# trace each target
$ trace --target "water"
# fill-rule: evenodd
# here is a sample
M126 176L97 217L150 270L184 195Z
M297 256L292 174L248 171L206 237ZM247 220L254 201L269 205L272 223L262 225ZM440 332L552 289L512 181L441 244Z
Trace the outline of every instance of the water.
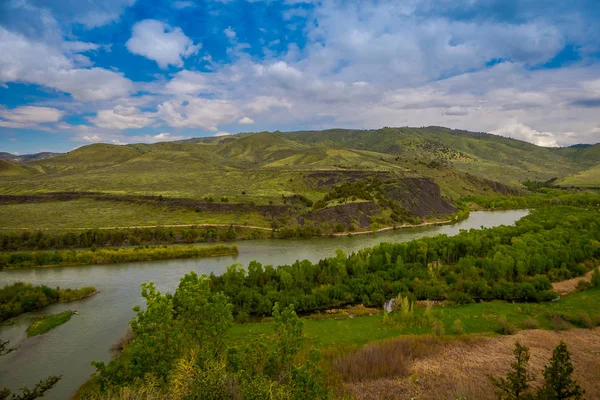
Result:
M153 281L160 291L173 291L177 286L181 277L192 270L198 273L221 273L232 263L240 263L245 266L252 260L274 265L289 264L299 259L317 260L334 255L336 249L341 249L348 253L383 242L400 242L437 234L455 235L459 230L510 224L527 215L527 210L473 212L468 219L454 225L409 228L383 232L373 235L356 235L352 237L320 238L301 240L278 240L244 241L238 243L239 255L205 259L174 260L79 267L63 267L0 271L0 287L17 281L63 288L78 288L93 284L101 293L86 299L68 304L54 304L40 311L24 314L14 319L13 325L0 327L0 338L11 342L12 347L18 346L18 350L0 358L0 388L5 387L15 390L24 386L32 387L37 381L51 375L63 375L62 379L44 398L51 399L67 399L87 380L94 369L90 364L92 360L108 362L110 358L110 348L124 333L133 314L132 309L137 304L143 305L139 287L142 282ZM70 321L43 335L26 339L25 330L38 315L61 312L68 309L76 309L81 315L74 315Z

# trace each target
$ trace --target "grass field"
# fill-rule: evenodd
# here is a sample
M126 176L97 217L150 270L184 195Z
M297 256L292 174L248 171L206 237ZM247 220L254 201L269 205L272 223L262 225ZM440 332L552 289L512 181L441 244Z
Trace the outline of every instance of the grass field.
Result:
M270 222L258 212L218 213L196 212L192 210L161 208L150 205L107 201L98 201L90 199L81 199L70 201L61 201L41 203L12 204L0 206L0 228L33 228L56 229L114 227L145 226L189 224L232 224L270 227Z
M51 315L43 316L36 319L26 330L28 338L29 337L40 335L46 333L51 330L65 323L70 320L73 313L70 311L65 311L60 313Z
M485 334L496 333L500 326L499 318L503 317L517 329L524 329L530 320L535 321L537 327L544 329L554 329L551 314L562 314L576 317L584 313L592 320L600 318L600 287L563 297L560 301L545 303L516 303L498 302L480 303L449 307L434 307L434 317L443 323L446 335L454 335L453 328L454 321L460 320L466 334ZM400 335L432 334L432 327L426 324L419 324L400 326L393 324L384 324L382 314L344 319L304 320L304 331L306 336L315 347L324 348L331 346L359 346L371 342L396 337ZM251 341L253 336L272 333L272 324L267 323L234 324L231 335L234 341ZM422 315L424 308L417 308L415 312L417 316Z

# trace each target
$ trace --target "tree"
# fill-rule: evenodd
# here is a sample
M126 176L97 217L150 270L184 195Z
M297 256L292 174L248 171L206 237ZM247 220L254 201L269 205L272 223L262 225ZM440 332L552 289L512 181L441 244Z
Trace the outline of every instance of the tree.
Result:
M551 400L573 399L574 400L583 399L584 391L580 386L576 380L572 379L571 375L573 372L574 368L571 362L571 357L566 345L562 340L559 345L554 350L552 358L550 360L550 364L545 366L543 373L545 381L543 386L540 390L540 398Z
M500 378L490 377L491 381L497 389L498 398L502 400L516 400L533 399L533 395L529 391L530 387L528 383L534 381L534 376L527 369L530 356L529 349L525 346L523 346L517 341L513 353L515 356L515 362L511 364L512 370L508 372L505 378Z
M269 358L267 369L270 375L278 378L280 383L289 377L289 372L295 355L299 352L302 347L303 337L303 322L297 316L294 310L294 305L292 304L280 311L279 303L275 303L272 315L274 320L275 340L275 348Z

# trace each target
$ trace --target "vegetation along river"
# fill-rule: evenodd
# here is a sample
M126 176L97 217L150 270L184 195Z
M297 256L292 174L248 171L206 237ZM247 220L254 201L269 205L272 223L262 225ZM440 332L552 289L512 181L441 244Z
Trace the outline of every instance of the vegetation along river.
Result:
M64 375L58 384L46 394L45 399L67 399L85 382L94 370L89 361L109 361L111 356L110 348L124 333L133 314L132 309L137 304L143 305L139 287L142 282L153 281L160 291L173 291L185 273L193 270L200 274L221 273L232 263L240 263L246 267L251 260L274 265L289 264L299 259L307 259L313 262L334 255L336 249L341 249L348 253L384 242L400 242L438 234L456 235L461 229L467 229L511 224L528 214L526 210L472 212L468 219L453 225L406 228L369 235L361 235L350 237L320 238L300 240L278 240L244 241L238 243L239 255L214 258L158 261L121 264L10 270L0 272L0 287L18 281L35 284L43 284L51 287L76 288L93 285L101 292L97 295L74 303L52 305L40 311L24 314L12 320L12 325L0 327L0 340L10 340L12 347L18 346L17 350L0 358L0 387L7 387L14 390L24 386L32 387L38 381L50 375ZM69 309L80 311L70 321L43 335L27 338L25 330L36 316L48 313L57 313Z

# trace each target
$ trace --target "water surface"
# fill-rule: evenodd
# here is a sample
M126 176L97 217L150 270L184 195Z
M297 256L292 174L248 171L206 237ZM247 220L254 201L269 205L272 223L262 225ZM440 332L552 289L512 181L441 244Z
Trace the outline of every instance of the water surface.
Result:
M192 270L200 274L213 272L217 274L224 272L226 267L234 263L240 263L245 266L252 260L274 265L289 264L299 259L307 259L313 262L335 254L337 248L349 253L384 242L403 242L426 236L441 234L455 235L462 229L489 227L513 223L527 214L526 210L472 212L468 219L454 225L407 228L370 235L356 235L351 237L319 238L299 240L277 240L243 241L238 243L239 255L205 259L174 260L106 265L9 270L0 272L0 286L18 281L64 288L76 288L93 285L101 292L97 295L74 303L52 305L40 311L24 314L14 319L12 325L0 327L0 339L11 341L12 347L18 346L18 350L0 358L0 388L5 387L15 390L24 386L32 387L36 382L50 375L64 375L62 379L43 399L68 399L94 370L89 361L110 361L110 346L123 335L133 314L132 309L136 304L143 304L139 288L142 282L153 281L160 291L173 291L177 286L181 277ZM73 308L81 314L74 315L70 321L43 335L26 339L25 330L36 316L48 313L55 313Z

